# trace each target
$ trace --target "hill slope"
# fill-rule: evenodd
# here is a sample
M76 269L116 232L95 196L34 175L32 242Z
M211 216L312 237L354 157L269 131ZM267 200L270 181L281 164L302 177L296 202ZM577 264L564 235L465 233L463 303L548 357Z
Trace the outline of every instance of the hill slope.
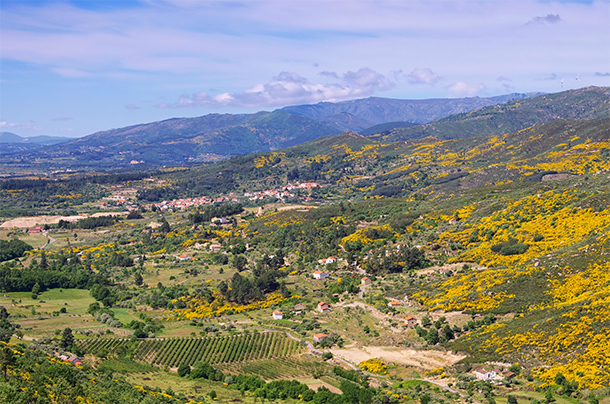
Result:
M514 132L532 126L545 124L559 118L570 119L589 119L610 117L610 87L587 87L580 89L542 95L528 99L512 101L502 105L491 106L472 112L456 114L425 125L403 129L396 129L383 134L383 139L392 141L421 138L431 136L441 139L463 138L472 136L502 134Z
M293 114L327 122L342 116L342 114L348 114L357 118L354 122L345 123L343 128L357 132L371 126L389 122L405 121L420 124L425 123L451 115L474 110L488 106L504 103L509 101L528 98L541 93L522 94L514 93L495 97L484 98L474 97L470 98L407 100L373 97L336 103L324 102L316 104L285 107L282 110Z
M176 118L163 121L100 132L62 144L61 147L48 147L33 154L25 156L25 159L37 157L57 160L69 167L84 167L109 168L119 166L128 166L134 160L146 166L171 165L179 165L188 162L201 162L219 160L235 155L272 150L282 147L286 147L323 136L338 134L341 131L307 118L292 115L282 111L239 115L213 114L195 118Z

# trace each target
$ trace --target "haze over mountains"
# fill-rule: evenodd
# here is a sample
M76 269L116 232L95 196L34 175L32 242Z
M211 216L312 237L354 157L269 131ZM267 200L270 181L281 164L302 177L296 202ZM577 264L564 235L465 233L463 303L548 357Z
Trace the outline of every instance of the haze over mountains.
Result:
M33 150L26 148L0 149L7 164L25 165L38 164L53 168L92 169L113 169L138 165L143 168L222 160L235 155L269 151L296 145L322 137L336 135L348 130L393 141L433 136L442 139L509 133L534 125L544 124L560 118L573 119L606 118L610 116L610 88L589 87L552 94L511 94L488 98L409 100L386 99L374 97L351 101L286 107L275 111L250 114L211 114L194 118L177 118L99 132L63 143ZM25 142L14 143L21 147Z
M5 153L14 153L34 150L46 146L62 143L71 140L71 138L47 136L43 135L24 138L16 134L9 132L0 132L0 154Z

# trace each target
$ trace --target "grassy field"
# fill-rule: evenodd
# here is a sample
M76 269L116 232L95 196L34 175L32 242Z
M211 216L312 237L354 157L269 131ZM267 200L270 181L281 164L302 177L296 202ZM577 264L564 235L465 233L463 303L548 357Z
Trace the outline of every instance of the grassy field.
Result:
M15 232L11 230L4 229L0 229L0 239L4 240L8 240L16 238L30 245L36 249L41 247L46 244L48 240L45 236L40 233L23 233L20 231Z
M51 289L40 294L37 299L32 299L31 292L13 292L0 295L0 304L10 311L13 321L19 323L26 339L52 336L54 332L68 327L75 331L107 329L107 326L96 321L87 311L89 305L95 301L90 295L88 290L72 289ZM114 332L122 335L131 331L120 329L113 329ZM58 313L61 308L66 308L67 313ZM123 315L126 320L129 315L126 311ZM122 311L127 309L116 309Z

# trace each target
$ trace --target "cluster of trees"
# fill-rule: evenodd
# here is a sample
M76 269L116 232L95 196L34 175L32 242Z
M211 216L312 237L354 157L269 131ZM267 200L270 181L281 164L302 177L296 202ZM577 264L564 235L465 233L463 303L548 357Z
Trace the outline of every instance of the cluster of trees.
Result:
M10 315L6 308L0 305L0 341L4 342L8 342L16 331L20 326L19 324L11 323L9 319Z
M240 213L244 211L242 204L222 204L218 205L212 206L207 207L203 212L197 212L189 215L189 220L192 224L203 223L208 223L214 217L225 217L235 215Z
M435 322L433 326L431 326L431 322L422 320L422 324L425 328L416 325L416 333L430 345L435 345L438 343L444 343L454 339L455 338L455 334L461 332L460 328L456 326L452 329L449 325L445 323L445 318L443 317Z
M419 268L423 268L429 265L429 263L426 259L423 251L417 248L411 248L404 246L399 250L393 250L388 252L384 249L382 249L376 254L369 254L369 258L366 264L367 266L367 272L374 274L391 273L398 273Z
M64 402L91 401L107 403L116 403L118 399L123 404L180 404L187 401L186 395L176 397L157 394L161 389L141 388L136 388L121 377L101 368L94 369L88 365L76 366L51 361L46 353L39 350L26 348L24 345L0 346L0 364L5 378L0 383L0 402L9 403L54 402ZM61 344L65 346L69 343L72 336L71 330L67 329L62 334ZM7 369L19 369L18 373L9 375ZM16 350L19 354L12 352Z
M253 393L256 398L263 400L300 399L305 402L312 402L318 404L360 404L370 404L378 391L370 387L361 385L360 377L356 377L345 371L346 377L341 381L340 388L343 394L336 394L323 387L315 391L311 389L306 385L295 380L278 380L266 382L257 376L237 375L226 375L206 362L197 362L192 369L184 363L179 366L178 373L181 377L189 377L193 379L205 379L214 381L223 382L234 388L243 392L248 391ZM357 379L352 382L352 378Z
M94 272L89 262L83 264L75 254L66 255L59 253L55 254L51 260L47 260L47 255L43 253L39 262L34 258L28 268L24 268L21 263L9 262L0 266L0 290L7 292L30 292L37 283L40 293L46 289L59 288L68 288L89 289L94 285L109 285L110 281L107 273L103 271Z
M517 255L525 253L528 250L529 246L528 244L518 242L518 240L513 238L509 238L509 240L504 242L499 243L492 246L491 249L493 252L498 253L502 255Z
M17 258L22 257L26 251L34 249L33 247L23 241L17 239L13 239L9 241L4 240L0 240L0 262L11 260Z
M19 191L0 194L0 216L8 217L22 215L33 216L44 213L48 214L48 209L63 210L65 214L71 209L71 205L95 201L106 195L107 191L93 182L83 178L74 178L65 180L33 179L29 180L21 179L11 179L0 181L0 190Z
M114 225L118 218L109 214L108 216L101 216L91 217L80 219L76 222L73 223L62 219L58 222L57 226L58 228L69 229L81 228L84 229L92 229L100 227L110 226Z
M262 299L265 294L271 293L280 290L285 297L289 297L290 294L285 285L277 280L287 274L279 270L284 264L284 252L280 249L272 256L264 255L261 259L257 261L255 266L252 270L252 276L248 277L242 276L239 272L235 273L228 283L224 281L220 283L218 289L223 296L229 301L243 304ZM244 269L247 262L238 255L233 260L233 264Z

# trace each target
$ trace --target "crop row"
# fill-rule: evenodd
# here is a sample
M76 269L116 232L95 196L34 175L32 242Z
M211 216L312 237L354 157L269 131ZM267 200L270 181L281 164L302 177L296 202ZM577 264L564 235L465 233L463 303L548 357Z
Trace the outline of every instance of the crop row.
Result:
M269 359L293 355L301 350L300 344L281 333L262 333L232 336L197 338L174 338L130 341L129 339L95 339L79 341L79 347L83 352L97 355L101 353L110 354L117 351L122 346L124 352L131 351L134 360L161 366L176 367L183 363L191 365L198 361L203 361L211 364L236 363L261 359Z

